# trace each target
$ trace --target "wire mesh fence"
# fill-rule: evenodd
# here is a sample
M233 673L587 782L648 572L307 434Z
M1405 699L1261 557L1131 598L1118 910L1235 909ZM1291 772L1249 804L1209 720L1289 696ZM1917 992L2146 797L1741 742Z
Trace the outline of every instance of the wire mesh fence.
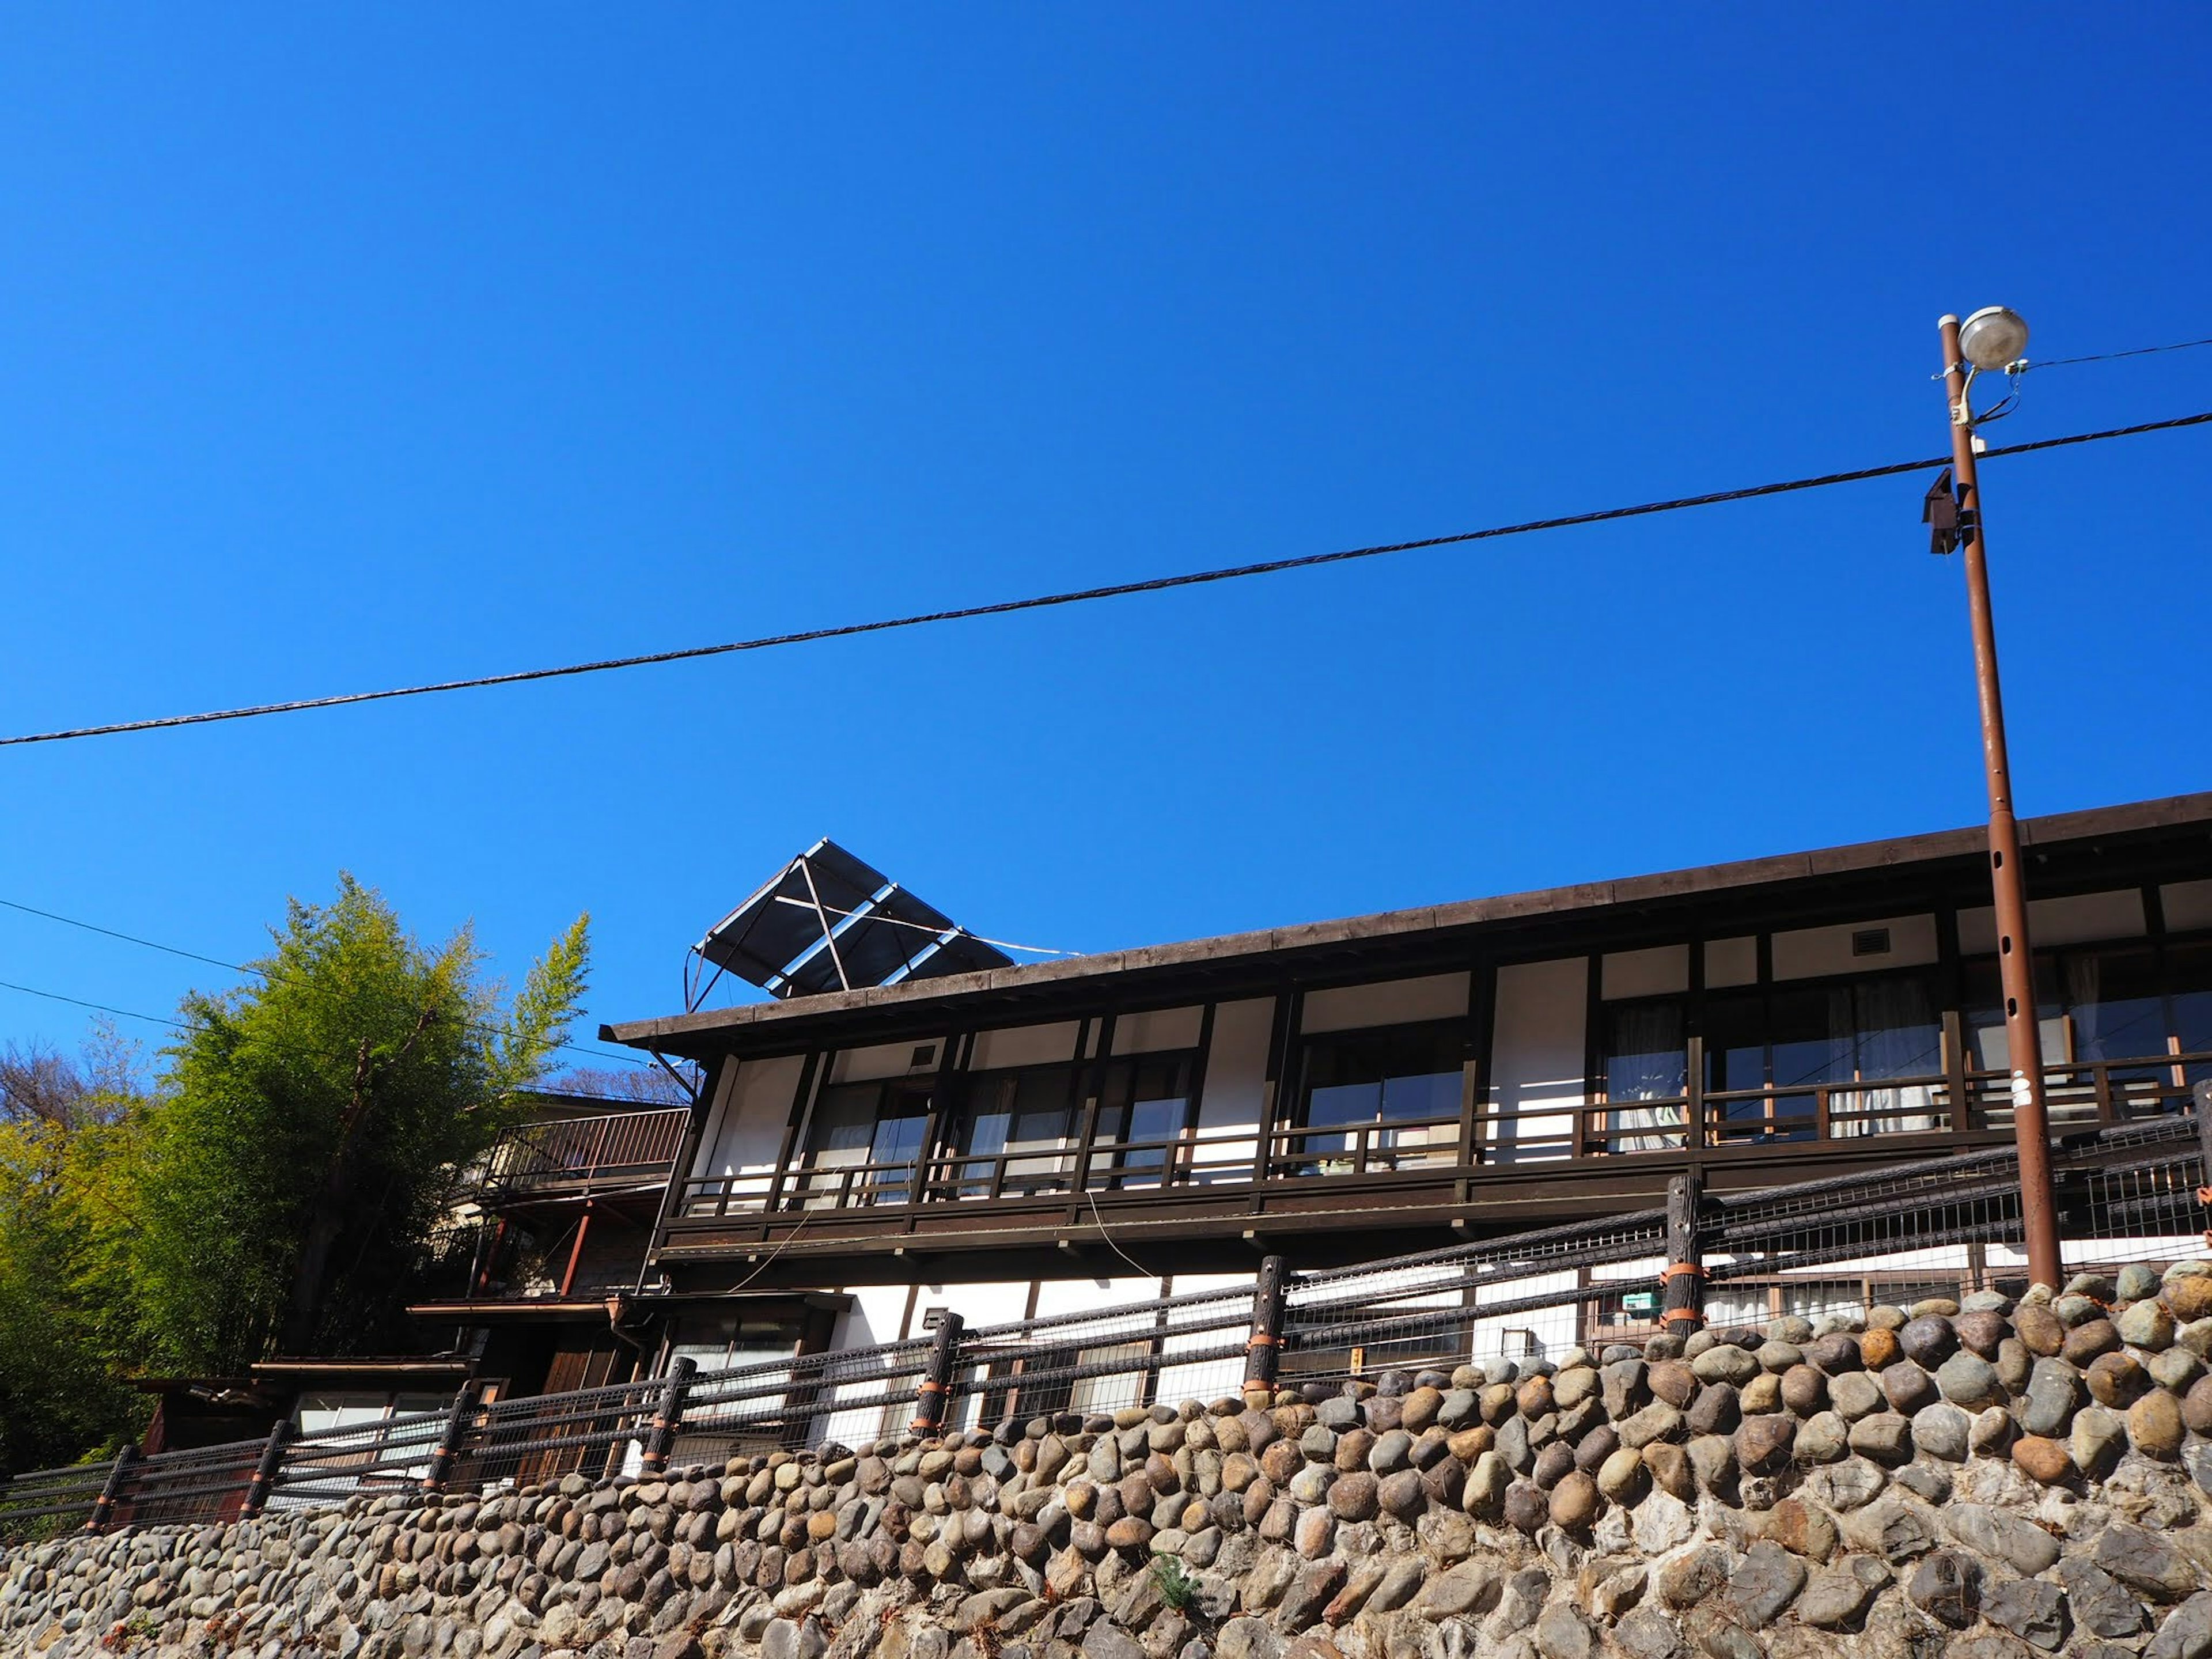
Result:
M386 1491L539 1486L573 1475L594 1480L786 1450L872 1445L917 1428L994 1432L1037 1417L1089 1419L1189 1400L1212 1401L1257 1385L1328 1392L1386 1370L1450 1376L1468 1364L1494 1375L1649 1339L1684 1320L1742 1328L2027 1286L2016 1163L2009 1152L1982 1152L1786 1187L1680 1204L1375 1262L1259 1280L967 1330L957 1321L915 1340L696 1371L683 1358L661 1376L583 1390L490 1401L466 1390L447 1407L292 1436L285 1425L267 1438L21 1475L0 1485L0 1539L21 1539L94 1523L143 1525L227 1520L268 1506L321 1505ZM2053 1149L2069 1270L2164 1264L2202 1251L2206 1169L2197 1118L2168 1116L2069 1137ZM1699 1291L1670 1310L1665 1285L1687 1270Z
M76 1528L89 1521L112 1466L111 1462L26 1474L0 1486L0 1538L34 1538Z
M118 1492L112 1519L115 1524L144 1526L190 1524L230 1520L239 1515L247 1487L268 1444L264 1439L155 1455L130 1466L128 1480Z

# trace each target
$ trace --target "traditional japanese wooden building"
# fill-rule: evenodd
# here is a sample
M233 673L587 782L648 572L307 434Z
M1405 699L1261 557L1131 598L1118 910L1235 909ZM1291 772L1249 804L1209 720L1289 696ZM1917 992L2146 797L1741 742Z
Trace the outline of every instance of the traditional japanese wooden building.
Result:
M697 1065L706 1086L650 1170L636 1170L637 1267L615 1322L706 1364L908 1337L940 1305L980 1323L1249 1279L1262 1253L1322 1266L1662 1203L1670 1176L1690 1168L1721 1193L2008 1142L2010 1111L1984 832L1978 828L1026 966L981 967L848 991L793 975L778 999L604 1028L603 1037ZM2212 793L2036 819L2022 826L2052 1119L2063 1133L2181 1109L2194 1081L2212 1076Z

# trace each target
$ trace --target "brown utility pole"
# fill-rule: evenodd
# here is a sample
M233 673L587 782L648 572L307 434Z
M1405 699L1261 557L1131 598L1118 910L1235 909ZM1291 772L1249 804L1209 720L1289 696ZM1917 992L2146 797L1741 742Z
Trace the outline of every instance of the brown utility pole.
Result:
M1958 531L1966 570L1990 811L1989 844L1998 956L2005 1013L2014 1127L2019 1158L2023 1221L2031 1280L2058 1288L2063 1281L2050 1160L2045 1083L2024 884L2012 792L1978 486L1972 416L1967 403L1967 376L1960 355L1959 317L1947 314L1939 320L1957 489ZM1966 1110L1964 1100L1953 1103L1954 1113Z

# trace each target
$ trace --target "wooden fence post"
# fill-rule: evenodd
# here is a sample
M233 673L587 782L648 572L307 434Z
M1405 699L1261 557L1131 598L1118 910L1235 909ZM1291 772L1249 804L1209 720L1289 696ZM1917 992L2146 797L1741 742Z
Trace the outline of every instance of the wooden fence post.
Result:
M100 1530L107 1526L130 1482L136 1466L143 1457L137 1443L129 1443L119 1450L84 1527L87 1531Z
M652 1424L641 1462L643 1474L655 1477L665 1471L681 1423L685 1402L697 1363L688 1356L678 1356L672 1364Z
M928 1434L940 1431L946 1420L953 1376L957 1368L958 1346L964 1324L962 1316L947 1308L939 1313L923 1378L918 1382L915 1416L909 1426L912 1433Z
M476 1380L465 1382L457 1392L421 1484L425 1493L443 1492L458 1459L470 1422L478 1406L480 1385Z
M1286 1307L1285 1262L1279 1255L1268 1255L1261 1262L1255 1291L1250 1334L1248 1340L1244 1389L1273 1390L1278 1378Z
M1685 1337L1704 1328L1705 1276L1698 1223L1700 1191L1699 1177L1692 1170L1670 1179L1667 1208L1667 1237L1668 1261L1662 1277L1662 1322L1668 1334Z
M240 1512L242 1519L258 1516L264 1511L277 1480L286 1448L296 1431L289 1418L279 1419L271 1428L258 1462L248 1483Z

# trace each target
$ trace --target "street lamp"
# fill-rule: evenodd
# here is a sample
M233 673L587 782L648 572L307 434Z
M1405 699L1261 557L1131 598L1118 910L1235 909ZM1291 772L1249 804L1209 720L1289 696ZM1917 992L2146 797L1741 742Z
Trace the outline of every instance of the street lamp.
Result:
M2023 1221L2031 1280L2057 1289L2063 1282L2050 1163L2045 1085L2026 901L2012 793L1978 480L1977 443L1969 390L1975 372L2004 370L2020 359L2028 339L2026 322L2005 307L1977 310L1964 322L1948 313L1939 321L1956 483L1956 532L1966 569L1990 811L1989 847L2014 1133L2019 1158Z

